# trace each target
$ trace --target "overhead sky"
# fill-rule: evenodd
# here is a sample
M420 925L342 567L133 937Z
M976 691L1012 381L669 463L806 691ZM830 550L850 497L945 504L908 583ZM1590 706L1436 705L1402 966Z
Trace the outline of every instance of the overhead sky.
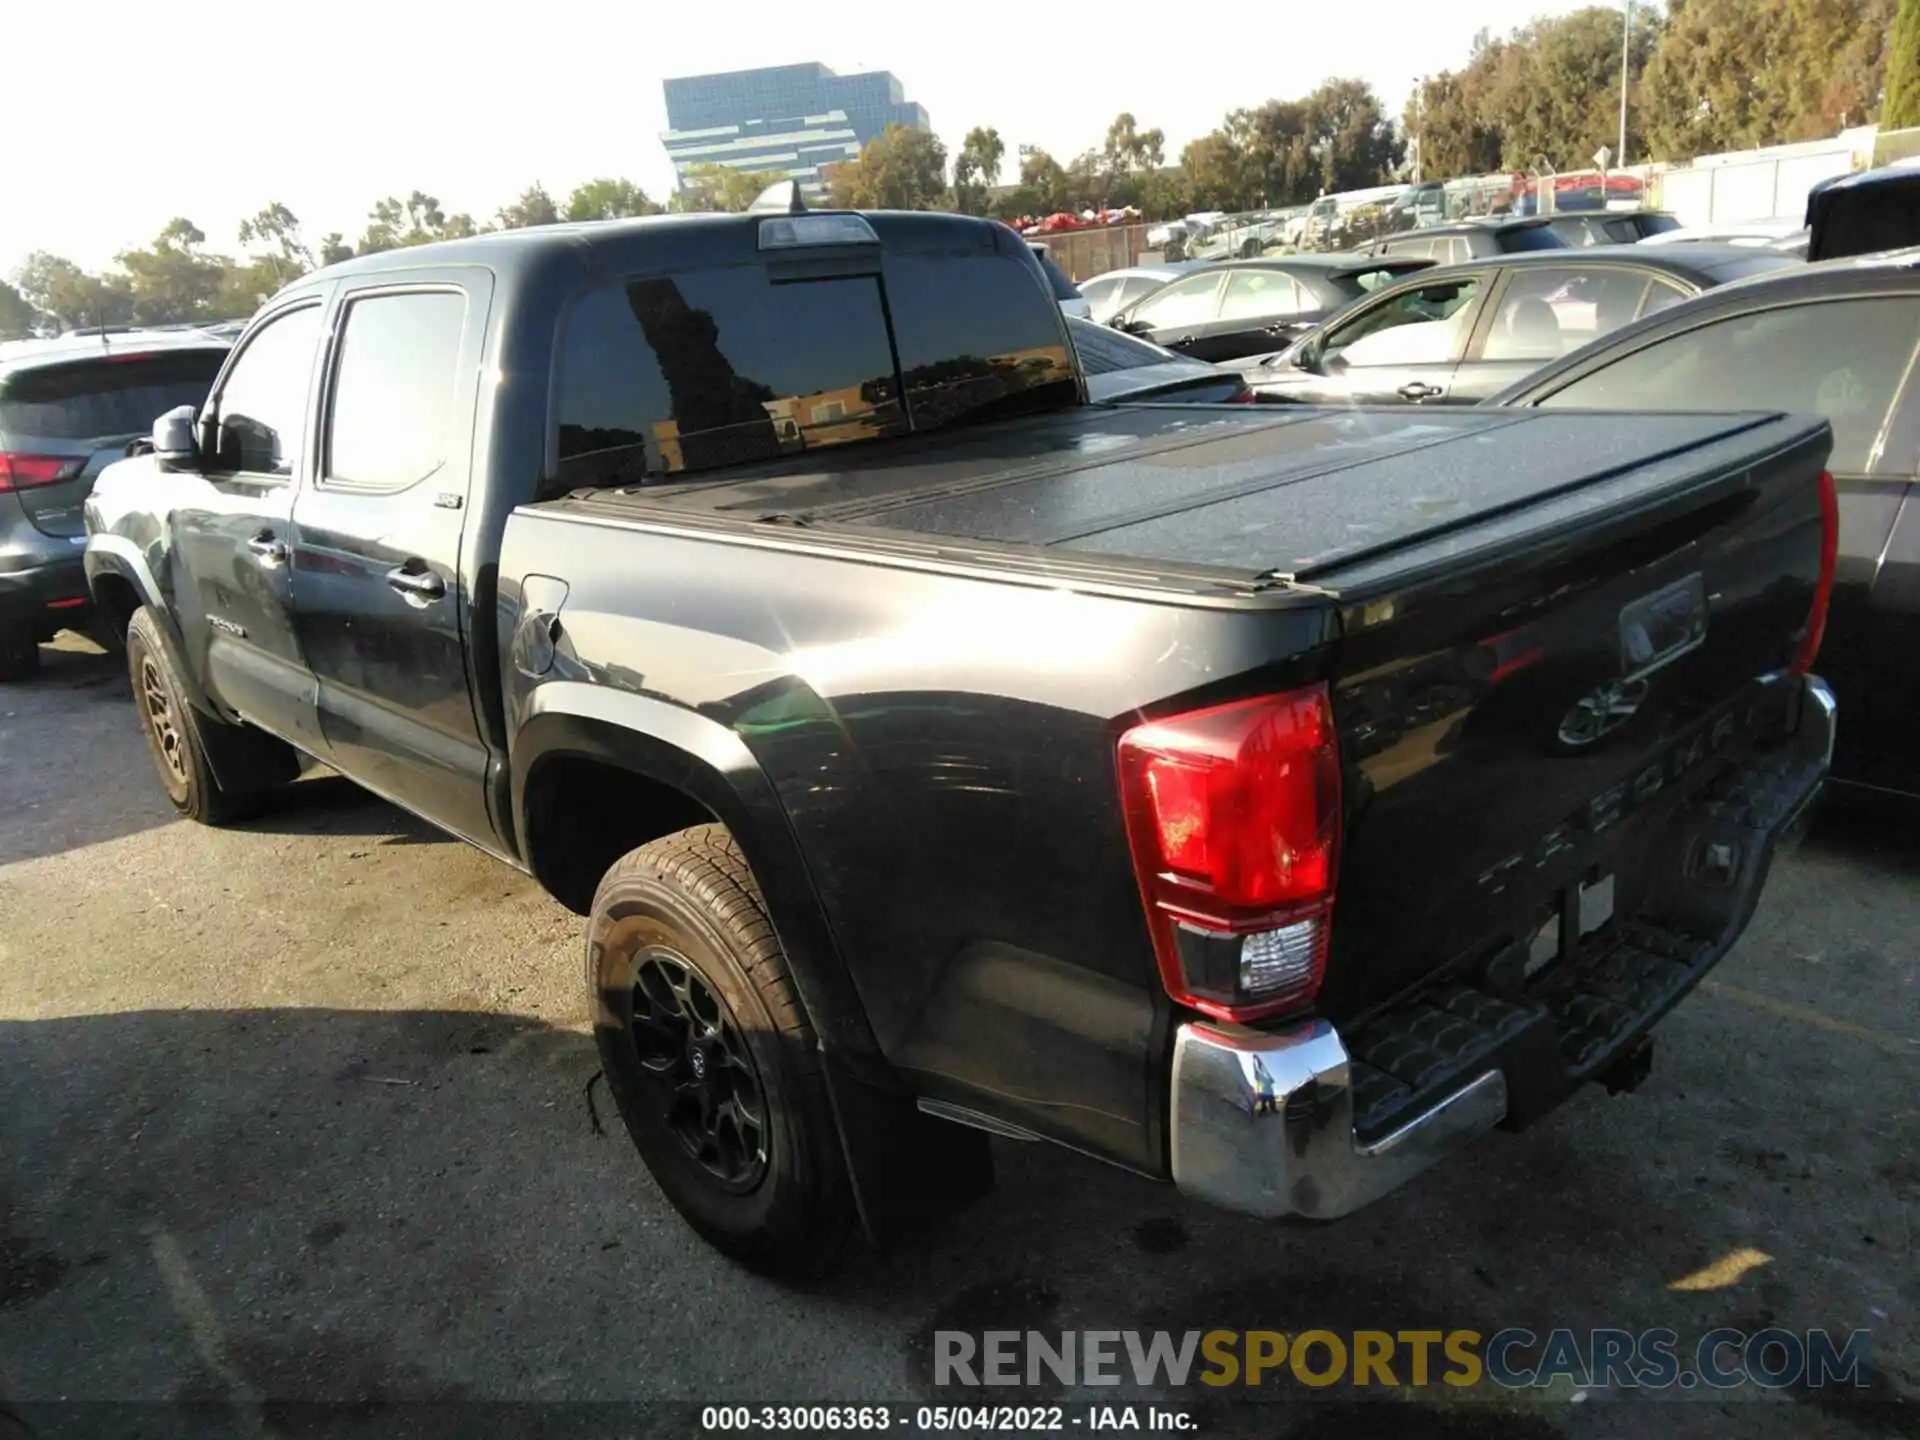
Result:
M122 249L145 244L176 214L195 221L215 248L235 253L238 221L276 199L297 213L310 244L332 229L357 239L373 200L420 189L481 220L537 180L562 202L572 185L595 176L629 176L659 199L672 183L662 146L664 77L805 61L895 72L952 151L970 126L993 124L1006 142L1010 172L1018 144L1041 145L1063 161L1098 142L1118 110L1165 131L1169 158L1236 107L1302 94L1331 74L1370 80L1396 117L1418 75L1461 65L1479 27L1502 33L1534 16L1579 9L1579 0L1475 0L1464 6L1385 0L1358 4L1110 5L1068 10L1012 4L799 5L752 0L544 0L495 8L384 0L294 6L275 0L78 0L67 5L21 0L0 21L9 135L0 159L0 275L10 275L28 252L44 248L96 269Z

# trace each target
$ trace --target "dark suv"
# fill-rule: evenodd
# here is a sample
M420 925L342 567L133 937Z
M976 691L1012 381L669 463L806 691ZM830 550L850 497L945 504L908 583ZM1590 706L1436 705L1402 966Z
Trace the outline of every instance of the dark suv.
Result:
M20 679L38 667L38 643L87 619L88 591L82 565L83 527L82 506L100 470L126 455L130 442L147 437L155 417L177 406L202 403L231 345L204 333L129 330L10 345L0 357L0 680Z
M1473 220L1406 231L1357 247L1353 253L1366 256L1411 256L1429 258L1439 265L1457 264L1507 254L1568 247L1569 241L1553 228L1553 216L1490 220Z

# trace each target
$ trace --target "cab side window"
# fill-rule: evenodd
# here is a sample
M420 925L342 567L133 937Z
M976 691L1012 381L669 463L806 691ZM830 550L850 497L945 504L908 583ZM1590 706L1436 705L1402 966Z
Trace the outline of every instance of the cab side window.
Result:
M321 327L321 306L314 302L274 317L246 341L213 403L218 429L212 469L218 472L240 472L292 478L297 475L306 448L310 406L310 386Z
M1156 292L1131 313L1130 319L1151 330L1186 324L1204 324L1213 320L1217 312L1221 275L1216 273L1192 276L1177 281Z
M451 454L459 359L467 301L462 292L442 290L378 294L353 300L345 311L330 404L325 483L337 487L389 491L407 488L442 468Z
M1456 355L1480 285L1478 279L1461 279L1418 286L1403 291L1335 328L1326 338L1323 355L1353 365L1440 363Z

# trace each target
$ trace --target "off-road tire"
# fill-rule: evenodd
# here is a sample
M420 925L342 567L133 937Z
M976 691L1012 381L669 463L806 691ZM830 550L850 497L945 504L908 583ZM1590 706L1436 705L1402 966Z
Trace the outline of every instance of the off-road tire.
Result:
M832 1267L858 1221L813 1028L749 867L726 828L709 823L678 832L630 851L607 872L595 893L588 926L586 970L603 1073L630 1136L661 1190L693 1229L722 1251L755 1270L791 1278L814 1278ZM750 1065L724 1059L732 1097L757 1082L764 1128L756 1144L735 1146L746 1174L722 1177L689 1137L689 1104L700 1117L727 1108L685 1098L704 1084L713 1060L696 1067L691 1052L715 1038L688 1028L679 1060L666 1037L673 1014L643 994L636 1002L636 975L655 980L682 965L720 1002ZM726 1117L715 1156L724 1160ZM735 1141L748 1132L734 1124Z
M134 701L156 770L170 801L182 816L216 827L252 818L264 810L274 784L298 771L293 752L280 741L248 727L226 723L195 709L187 699L171 650L154 615L144 607L135 613L126 634L126 650Z

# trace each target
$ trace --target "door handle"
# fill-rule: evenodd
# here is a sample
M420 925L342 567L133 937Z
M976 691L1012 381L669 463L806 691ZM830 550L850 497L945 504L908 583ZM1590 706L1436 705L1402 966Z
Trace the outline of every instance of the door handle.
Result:
M1422 382L1411 382L1400 387L1397 393L1407 401L1417 403L1425 399L1440 395L1442 391L1440 387L1428 385Z
M277 539L271 530L261 530L247 541L247 549L266 566L274 566L282 563L288 558L288 550L285 543Z
M386 579L389 586L411 601L423 604L441 598L446 592L445 581L419 560L410 560L386 573Z

